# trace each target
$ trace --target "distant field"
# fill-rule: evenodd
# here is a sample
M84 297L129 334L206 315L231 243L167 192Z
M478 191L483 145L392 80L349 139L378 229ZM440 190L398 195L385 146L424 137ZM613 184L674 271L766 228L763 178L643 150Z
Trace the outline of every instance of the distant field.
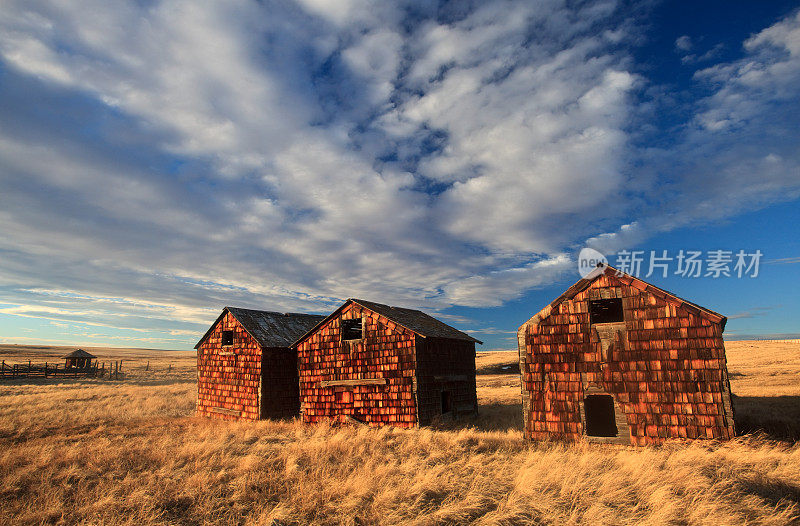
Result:
M103 361L123 360L124 380L72 379L0 382L0 522L7 524L270 524L432 524L474 522L480 524L742 524L787 524L800 518L800 447L790 441L800 435L800 343L726 342L739 429L764 429L769 435L746 436L728 443L674 443L650 449L580 444L525 443L522 439L516 352L478 353L480 416L466 423L434 429L406 430L301 425L298 421L239 423L211 421L193 417L196 377L193 352L86 348ZM8 363L53 362L74 348L0 346L0 358Z

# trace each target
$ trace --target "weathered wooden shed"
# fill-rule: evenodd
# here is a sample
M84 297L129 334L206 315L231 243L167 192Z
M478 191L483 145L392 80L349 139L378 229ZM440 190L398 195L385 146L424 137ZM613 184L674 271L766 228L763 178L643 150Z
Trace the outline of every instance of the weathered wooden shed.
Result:
M694 304L606 265L576 283L519 328L518 333L525 438L534 439L586 440L639 445L658 444L669 438L693 438L726 439L734 437L734 420L722 333L727 322L724 316Z
M78 349L64 356L66 369L88 369L92 367L92 362L97 357L89 353L82 349Z
M412 427L430 424L436 419L448 419L477 413L475 366L475 343L480 341L420 311L390 306L358 299L348 299L345 303L306 334L294 345L298 352L301 411L304 422L313 423L328 419L360 422L372 425L390 424L401 427Z
M297 361L296 352L289 348L293 342L325 317L320 315L275 312L226 307L195 347L197 351L198 387L197 414L228 419L249 419L278 418L296 416L299 411Z

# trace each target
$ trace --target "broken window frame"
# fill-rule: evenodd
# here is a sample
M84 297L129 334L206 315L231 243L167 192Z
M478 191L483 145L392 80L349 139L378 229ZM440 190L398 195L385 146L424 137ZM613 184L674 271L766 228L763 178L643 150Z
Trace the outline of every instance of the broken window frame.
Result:
M590 319L590 324L615 323L624 323L624 310L621 298L607 298L605 299L589 300L588 306Z
M363 339L364 335L364 327L363 318L353 318L349 319L341 319L341 341L358 341ZM357 331L358 337L347 337L356 334L356 329Z

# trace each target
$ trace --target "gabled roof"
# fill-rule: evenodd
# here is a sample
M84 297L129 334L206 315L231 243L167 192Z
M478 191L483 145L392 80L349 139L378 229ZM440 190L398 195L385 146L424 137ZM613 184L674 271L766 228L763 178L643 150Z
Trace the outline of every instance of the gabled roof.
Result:
M570 300L586 289L596 280L604 274L640 290L651 294L674 306L679 307L705 318L714 323L720 323L723 331L727 320L726 316L683 299L665 290L655 286L633 276L624 273L609 265L605 265L596 269L570 287L561 295L518 328L518 333L528 325L535 324L550 315L558 305L565 301Z
M442 322L419 310L396 307L364 300L349 298L338 309L318 323L294 343L298 343L308 337L327 321L335 317L350 303L355 303L384 317L422 337L439 338L469 341L482 344L482 342Z
M78 349L64 356L64 358L95 358L97 357L87 352L82 349Z
M196 350L211 333L228 311L262 347L290 347L292 343L325 317L320 315L297 313L286 313L230 307L225 307L218 318L195 346Z

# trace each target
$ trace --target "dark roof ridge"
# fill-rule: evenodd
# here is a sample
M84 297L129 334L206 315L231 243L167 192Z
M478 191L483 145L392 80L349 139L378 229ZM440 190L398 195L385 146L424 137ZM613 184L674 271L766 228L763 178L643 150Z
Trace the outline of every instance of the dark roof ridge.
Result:
M481 341L439 320L420 310L394 306L355 298L348 298L345 302L296 341L295 345L304 340L326 322L334 317L346 306L352 302L389 319L394 323L423 337L429 337L470 341L482 344ZM397 315L403 313L407 314L412 313L417 317L417 323L410 319L402 320Z
M79 348L62 357L65 358L95 358L97 357L89 353L81 348Z
M248 334L252 337L263 347L290 347L294 341L298 337L314 322L324 319L324 315L304 313L291 313L226 306L218 317L194 347L196 350L204 342L227 312L231 313Z
M244 311L249 311L262 313L282 315L285 316L323 316L319 314L308 313L292 312L275 311L271 311L259 309L254 309L242 307L237 307L227 306L223 308L229 310L234 309Z

